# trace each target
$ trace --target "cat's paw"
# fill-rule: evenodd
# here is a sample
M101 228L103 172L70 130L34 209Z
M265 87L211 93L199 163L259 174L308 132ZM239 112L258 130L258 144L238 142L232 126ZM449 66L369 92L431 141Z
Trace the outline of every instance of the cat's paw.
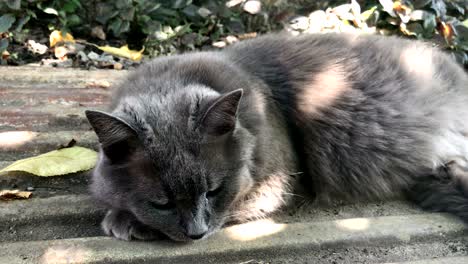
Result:
M139 222L134 215L128 212L113 209L108 211L104 219L101 224L102 228L106 235L115 237L122 240L154 240L159 239L163 236L161 233Z

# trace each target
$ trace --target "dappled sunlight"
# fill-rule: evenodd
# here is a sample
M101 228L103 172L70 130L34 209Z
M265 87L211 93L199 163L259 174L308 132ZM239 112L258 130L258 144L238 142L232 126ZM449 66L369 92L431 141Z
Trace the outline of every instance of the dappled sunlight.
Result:
M7 132L0 132L0 148L12 148L20 146L30 141L37 136L37 133L30 131L9 131Z
M335 223L338 228L347 231L362 231L368 229L370 225L370 223L369 219L365 218L354 218L352 219L339 220L335 221Z
M225 229L225 234L230 238L234 240L243 241L249 241L254 240L258 238L267 236L272 235L281 231L285 229L286 224L279 224L270 219L259 220L250 222L243 224L232 226Z
M318 115L322 109L325 109L334 103L346 90L350 88L350 85L346 79L346 70L339 65L331 65L325 70L315 75L313 79L309 81L310 83L306 84L303 90L298 97L298 109L303 113L313 115Z
M90 249L81 247L73 246L66 247L64 246L53 246L46 249L44 253L41 257L40 262L42 264L59 264L64 263L68 264L77 263L82 263L89 262L92 256L92 252Z
M433 59L432 49L419 46L415 45L405 49L401 52L400 59L401 63L409 73L414 74L422 78L424 81L431 82L434 75L434 71L432 57ZM426 86L422 85L418 87L424 88Z

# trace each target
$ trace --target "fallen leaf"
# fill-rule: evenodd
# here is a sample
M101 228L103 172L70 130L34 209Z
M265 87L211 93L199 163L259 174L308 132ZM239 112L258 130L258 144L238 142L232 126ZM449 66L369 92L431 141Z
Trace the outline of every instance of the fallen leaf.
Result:
M46 53L48 49L48 47L47 46L37 42L33 40L28 40L27 42L27 46L28 50L36 54L38 54L42 55Z
M254 15L260 12L262 7L261 4L261 2L257 0L250 0L246 2L243 7L243 10L253 15Z
M54 49L54 53L55 57L62 60L67 59L66 55L68 54L68 49L66 47L60 46L59 47L55 47Z
M454 33L454 31L451 24L446 23L442 21L441 22L439 28L439 30L442 34L444 38L448 41L451 41L453 37Z
M1 57L3 60L7 60L10 56L10 53L9 52L5 50L5 51L2 52Z
M216 41L218 42L213 42L212 45L213 46L217 48L222 48L226 46L226 42L222 41Z
M226 7L230 8L240 4L244 1L242 0L231 0L226 3Z
M62 33L63 32L56 30L55 30L50 34L49 39L50 43L50 47L54 47L56 44L64 42L70 42L74 43L75 41L73 37L70 33L66 33L64 37Z
M105 81L95 81L87 83L86 86L88 88L108 88L112 85L109 82L104 80Z
M237 37L230 35L226 37L226 41L228 44L232 44L239 41L239 39Z
M11 190L1 190L0 193L0 200L7 201L17 199L27 199L31 197L32 193L32 192L27 191Z
M123 69L123 65L122 64L117 62L118 63L113 64L113 68L116 70L122 70Z
M91 36L98 38L102 40L106 40L106 35L104 31L102 26L95 26L97 27L93 27L91 32Z
M93 150L81 147L75 146L73 147L56 150L37 156L19 160L1 170L0 173L18 171L26 172L32 174L45 177L63 175L91 169L94 167L97 161L97 153Z
M11 14L5 14L0 17L0 33L6 32L10 29L12 25L16 20L16 18Z
M407 23L410 19L410 16L412 12L411 8L410 8L399 1L395 1L393 5L393 9L398 15L402 21L403 23Z
M130 50L127 45L125 45L119 48L109 46L105 45L107 46L98 46L96 47L103 51L113 55L130 59L134 61L140 61L142 58L142 54L144 50L144 46L140 51Z
M59 15L57 10L53 8L47 7L49 8L46 8L42 11L48 14L52 14L57 16Z
M379 1L383 8L383 10L393 17L396 17L396 15L394 11L394 2L391 0L379 0Z
M257 37L257 32L249 32L251 33L246 33L238 35L237 37L241 40L243 40Z

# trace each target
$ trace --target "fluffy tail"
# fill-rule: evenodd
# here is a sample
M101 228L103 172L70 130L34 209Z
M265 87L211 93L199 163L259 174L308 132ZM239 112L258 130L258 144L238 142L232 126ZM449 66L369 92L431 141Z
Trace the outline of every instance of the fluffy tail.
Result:
M439 172L423 177L418 178L414 185L407 191L408 198L418 204L424 209L436 212L445 212L453 214L461 218L464 222L468 224L468 189L465 182L468 180L467 174L460 173L451 166L447 166L439 169Z

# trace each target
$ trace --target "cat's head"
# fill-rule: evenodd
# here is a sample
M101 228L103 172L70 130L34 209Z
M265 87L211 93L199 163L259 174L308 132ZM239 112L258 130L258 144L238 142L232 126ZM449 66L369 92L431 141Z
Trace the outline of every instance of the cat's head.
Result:
M254 145L254 137L239 123L238 114L243 91L239 90L221 94L202 86L196 86L170 93L157 95L133 96L121 99L120 104L111 114L97 111L87 111L86 115L100 141L100 159L93 173L92 192L95 197L113 207L131 212L143 223L164 233L173 240L183 241L198 239L208 235L221 227L229 214L229 209L238 198L252 187L253 181L248 169L251 162Z

